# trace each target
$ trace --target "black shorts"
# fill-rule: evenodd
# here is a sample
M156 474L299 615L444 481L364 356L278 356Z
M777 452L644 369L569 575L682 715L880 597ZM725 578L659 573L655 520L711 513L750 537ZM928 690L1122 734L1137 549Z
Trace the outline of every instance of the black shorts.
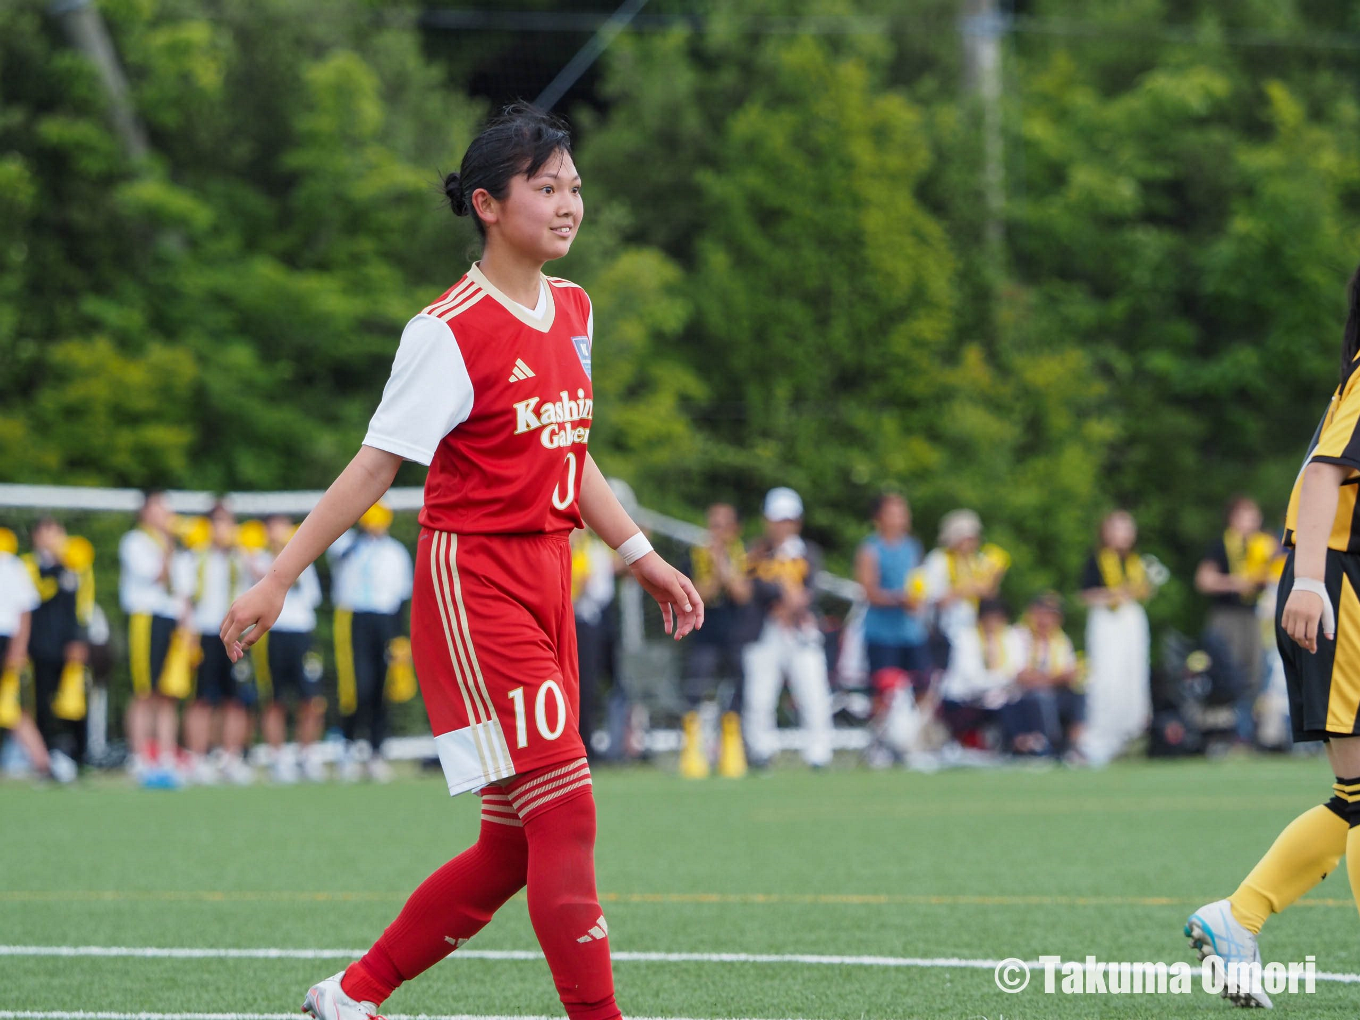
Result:
M1326 555L1326 587L1337 615L1337 635L1332 641L1319 634L1317 653L1309 653L1290 638L1281 625L1283 612L1294 582L1294 551L1288 555L1278 590L1276 614L1276 638L1285 673L1294 741L1314 741L1360 733L1360 604L1360 554L1344 553L1329 549Z
M267 632L252 650L258 690L262 700L290 698L305 701L322 696L322 661L319 655L312 651L313 632L276 631Z
M129 665L133 683L134 694L139 697L160 693L160 678L177 624L173 618L146 614L133 614L128 617L129 637Z
M199 638L203 657L198 668L195 699L215 706L227 701L235 701L245 705L252 705L256 702L255 690L248 661L244 658L236 663L231 662L223 642L217 635L204 635Z

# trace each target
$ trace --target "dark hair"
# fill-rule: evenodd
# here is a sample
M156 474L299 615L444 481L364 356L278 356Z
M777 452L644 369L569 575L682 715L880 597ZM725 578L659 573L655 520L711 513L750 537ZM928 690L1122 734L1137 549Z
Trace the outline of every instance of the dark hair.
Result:
M986 598L979 601L977 612L978 619L994 614L1001 614L1009 619L1010 609L1008 604L1003 598Z
M447 175L443 182L444 192L455 215L472 217L480 235L485 239L485 225L472 208L471 199L476 190L484 189L499 201L506 196L511 180L517 176L533 177L557 153L571 154L571 136L566 124L559 118L525 103L517 103L506 107L476 136L465 153L459 171Z
M1343 386L1354 369L1356 357L1360 352L1360 268L1357 268L1348 283L1347 289L1348 303L1348 312L1343 334L1340 374Z

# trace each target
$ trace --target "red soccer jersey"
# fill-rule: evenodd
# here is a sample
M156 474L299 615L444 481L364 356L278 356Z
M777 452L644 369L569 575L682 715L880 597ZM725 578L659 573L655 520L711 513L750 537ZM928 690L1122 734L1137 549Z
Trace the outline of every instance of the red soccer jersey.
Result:
M578 503L593 411L590 365L593 324L590 301L583 289L563 279L544 277L538 309L530 310L502 294L474 264L466 275L407 325L381 405L363 442L429 465L420 522L428 528L460 534L563 533L582 526Z

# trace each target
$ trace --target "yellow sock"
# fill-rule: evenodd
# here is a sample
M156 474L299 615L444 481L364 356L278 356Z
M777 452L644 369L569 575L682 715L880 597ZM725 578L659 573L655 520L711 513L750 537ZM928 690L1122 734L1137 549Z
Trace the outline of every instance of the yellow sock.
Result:
M1229 899L1233 914L1240 923L1254 934L1258 934L1270 914L1282 911L1315 886L1333 870L1346 850L1350 829L1347 822L1326 806L1320 805L1299 816L1284 829L1270 848ZM1354 887L1359 867L1353 855L1347 865ZM1355 850L1360 854L1360 843Z

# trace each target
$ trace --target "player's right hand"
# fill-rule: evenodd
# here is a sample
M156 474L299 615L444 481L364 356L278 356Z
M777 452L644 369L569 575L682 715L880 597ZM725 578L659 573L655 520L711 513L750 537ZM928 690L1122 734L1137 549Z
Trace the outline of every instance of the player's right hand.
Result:
M1291 639L1310 653L1316 653L1318 634L1323 613L1323 603L1321 597L1310 591L1295 590L1290 593L1281 617L1281 625Z
M232 662L238 661L276 621L282 609L286 593L266 578L258 582L245 593L233 602L222 625L219 635Z

